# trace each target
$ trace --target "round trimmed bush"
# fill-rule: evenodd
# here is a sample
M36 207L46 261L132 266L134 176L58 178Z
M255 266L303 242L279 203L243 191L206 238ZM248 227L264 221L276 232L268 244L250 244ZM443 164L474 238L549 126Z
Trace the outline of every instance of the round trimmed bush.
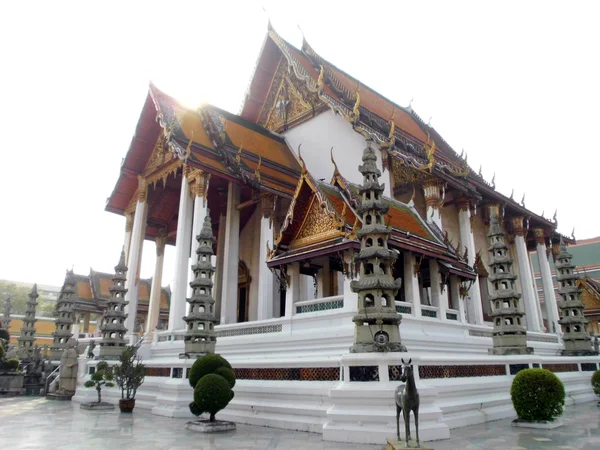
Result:
M565 401L565 393L563 384L555 374L547 370L535 368L520 371L514 378L511 388L511 399L519 419L534 421L551 421L562 414Z
M222 377L226 379L232 389L235 386L236 382L235 375L232 369L225 367L221 367L217 369L215 373L222 376Z
M3 346L1 342L0 343L0 360L2 360L3 359L5 355L5 351Z
M19 361L17 358L13 358L6 361L5 366L9 371L15 371L18 369L19 365Z
M195 402L191 402L189 405L190 412L196 416L198 416L202 414L202 411L196 406Z
M210 420L214 422L216 413L226 407L233 397L233 392L230 387L228 381L222 376L215 374L207 374L199 380L194 390L194 402L197 408L200 413L206 412L210 414Z
M0 339L2 339L8 342L9 340L10 342L10 334L8 330L1 328L0 329Z
M591 378L591 382L593 389L594 393L599 397L600 397L600 370L596 370L593 374Z
M199 380L208 374L214 374L219 368L224 367L231 369L233 369L226 359L217 354L209 354L197 359L190 370L189 379L189 383L191 387L195 388Z

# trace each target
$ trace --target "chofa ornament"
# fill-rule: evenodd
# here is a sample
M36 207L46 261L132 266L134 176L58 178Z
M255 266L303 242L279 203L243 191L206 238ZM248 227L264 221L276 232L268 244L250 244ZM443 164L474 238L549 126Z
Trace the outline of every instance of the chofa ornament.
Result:
M415 421L416 439L416 448L420 448L418 421L418 416L420 400L414 377L412 363L412 357L407 363L401 358L402 366L402 374L400 380L405 384L397 387L395 391L396 414L397 436L398 441L401 441L399 422L400 414L402 411L405 428L405 446L409 449L410 433L410 412L413 412Z

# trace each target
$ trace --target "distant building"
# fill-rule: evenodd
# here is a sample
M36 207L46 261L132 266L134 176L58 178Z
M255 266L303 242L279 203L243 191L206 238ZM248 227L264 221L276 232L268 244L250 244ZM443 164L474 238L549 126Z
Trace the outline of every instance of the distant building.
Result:
M59 286L46 285L37 283L38 294L43 298L53 302L57 300L60 293L61 287ZM34 282L25 282L9 280L0 280L1 281L15 285L22 288L27 288L29 291L33 286Z

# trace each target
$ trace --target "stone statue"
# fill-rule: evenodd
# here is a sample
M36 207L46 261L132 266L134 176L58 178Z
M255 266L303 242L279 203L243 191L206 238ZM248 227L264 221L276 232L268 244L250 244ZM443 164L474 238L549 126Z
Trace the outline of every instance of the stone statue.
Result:
M70 338L67 343L67 347L64 351L60 360L59 381L59 387L58 392L61 394L74 394L76 388L78 368L77 340Z
M90 340L88 349L87 356L88 359L92 359L94 358L94 354L93 351L96 345L94 340Z
M401 381L406 384L397 387L395 393L396 412L397 436L398 441L400 441L399 420L400 414L402 411L405 428L405 438L406 448L409 448L410 434L410 411L412 411L415 419L416 439L417 448L420 448L418 425L418 414L420 401L414 378L412 363L412 358L406 363L402 358L402 370Z

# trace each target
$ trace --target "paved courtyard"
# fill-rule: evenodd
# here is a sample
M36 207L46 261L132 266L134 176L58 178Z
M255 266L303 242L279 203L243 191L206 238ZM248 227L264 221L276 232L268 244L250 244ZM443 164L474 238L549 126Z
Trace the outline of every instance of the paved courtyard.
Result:
M237 431L214 435L205 435L184 429L185 419L172 419L152 415L147 411L139 409L131 415L121 414L117 411L101 412L81 411L78 404L67 402L53 402L40 398L22 397L18 398L0 398L0 448L16 450L25 449L81 450L96 449L184 450L195 449L211 450L215 449L247 450L278 449L295 450L332 449L357 450L382 449L384 445L352 445L339 443L323 442L320 434L288 431L262 427L239 425ZM509 419L452 430L450 440L434 442L429 445L437 450L463 449L468 450L498 449L511 450L563 449L600 450L600 410L595 403L587 403L566 409L563 419L566 425L556 430L529 430L512 428Z

